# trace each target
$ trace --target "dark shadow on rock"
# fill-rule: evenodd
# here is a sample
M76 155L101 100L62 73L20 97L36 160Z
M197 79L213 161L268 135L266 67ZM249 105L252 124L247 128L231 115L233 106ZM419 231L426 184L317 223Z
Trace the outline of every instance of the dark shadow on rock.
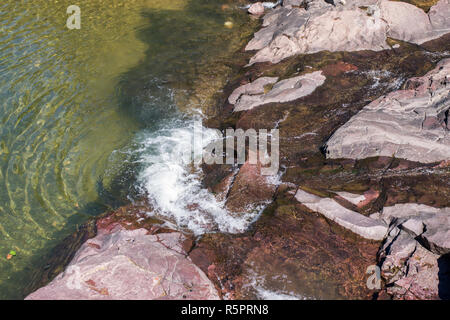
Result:
M449 253L442 256L438 259L438 265L439 269L438 276L439 280L438 291L439 297L444 300L450 300L450 253Z

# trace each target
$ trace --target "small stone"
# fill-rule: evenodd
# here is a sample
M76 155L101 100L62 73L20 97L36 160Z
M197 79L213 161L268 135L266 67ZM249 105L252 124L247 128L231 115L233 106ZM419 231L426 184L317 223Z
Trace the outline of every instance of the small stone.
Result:
M225 27L229 29L233 28L234 25L233 22L229 21L226 21L224 24Z
M258 16L264 14L264 7L262 3L260 2L256 2L249 7L248 12L253 15Z

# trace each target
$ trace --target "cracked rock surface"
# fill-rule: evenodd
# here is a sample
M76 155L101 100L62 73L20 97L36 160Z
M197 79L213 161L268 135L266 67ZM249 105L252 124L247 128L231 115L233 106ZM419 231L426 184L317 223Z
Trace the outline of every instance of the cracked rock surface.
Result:
M126 230L117 225L111 232L102 230L93 238L84 243L64 272L58 275L52 282L32 293L26 298L31 300L52 299L214 299L219 298L215 287L207 277L186 255L181 243L185 238L181 233L175 232L150 235L146 229Z

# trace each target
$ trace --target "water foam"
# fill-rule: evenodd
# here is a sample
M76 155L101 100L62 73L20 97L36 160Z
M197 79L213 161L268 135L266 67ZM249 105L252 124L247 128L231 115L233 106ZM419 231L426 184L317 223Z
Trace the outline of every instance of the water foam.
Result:
M273 275L267 282L267 275L255 270L252 263L250 263L251 267L246 270L246 281L242 288L243 292L249 294L253 298L261 300L314 300L315 298L300 294L287 289L288 285L290 282L286 275Z
M200 119L193 119L183 123L176 121L162 129L152 132L141 133L139 140L141 144L139 162L143 167L138 177L139 185L143 193L147 194L150 202L154 209L150 214L165 218L182 229L188 229L197 234L213 231L217 231L234 233L243 232L255 219L259 212L249 213L234 213L226 210L224 201L220 201L207 189L201 185L202 171L199 165L185 160L193 153L193 145L201 143L201 148L215 140L220 138L216 130L204 128L200 131L194 129L194 120Z

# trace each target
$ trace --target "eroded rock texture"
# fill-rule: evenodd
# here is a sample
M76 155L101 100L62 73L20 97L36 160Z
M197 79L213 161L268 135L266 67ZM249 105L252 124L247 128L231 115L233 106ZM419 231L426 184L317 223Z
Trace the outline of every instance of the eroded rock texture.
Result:
M187 257L182 245L185 237L178 232L151 234L145 229L127 230L115 223L112 230L106 229L100 229L96 237L90 239L84 243L66 269L47 285L30 294L26 299L36 300L41 299L219 299L217 291L204 273Z
M391 156L424 163L437 162L450 159L450 139L448 119L448 112L450 108L450 86L449 82L450 66L450 58L442 61L431 71L424 76L409 79L404 90L395 91L377 99L365 107L355 116L335 132L327 143L327 156L331 158L350 158L359 159L377 156Z
M415 238L422 242L423 246L436 254L441 255L450 253L450 208L436 208L425 205L410 203L405 204L397 204L393 206L384 208L381 214L381 218L389 224L394 224L410 234Z
M386 291L394 299L404 299L409 300L414 299L439 299L439 271L438 260L439 256L423 248L411 235L404 231L394 227L391 231L384 245L380 250L381 268L381 275L384 279L386 284Z

